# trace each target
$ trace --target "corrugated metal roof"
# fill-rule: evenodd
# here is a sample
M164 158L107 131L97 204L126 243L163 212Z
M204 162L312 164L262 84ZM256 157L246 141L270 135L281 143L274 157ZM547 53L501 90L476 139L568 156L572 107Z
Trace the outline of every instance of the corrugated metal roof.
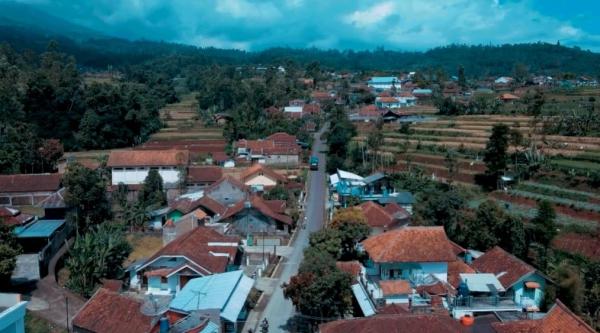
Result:
M221 310L221 315L224 319L235 321L241 310L254 281L244 275L242 270L211 275L190 280L171 302L169 306L173 309L187 312L196 310L217 309Z
M219 326L216 324L212 322L209 322L206 327L199 332L200 333L218 333L219 331Z
M480 273L468 274L464 273L460 275L461 281L465 282L470 292L493 292L494 289L500 292L506 291L503 286L494 274L486 273Z
M352 285L352 290L355 297L365 317L371 316L375 314L375 310L369 299L369 298L365 291L359 283Z
M396 77L372 77L370 81L369 79L369 83L390 83L394 82L395 83L399 82L399 79Z
M15 228L15 232L18 238L45 238L49 237L59 228L65 223L65 220L39 220L26 227L20 228Z

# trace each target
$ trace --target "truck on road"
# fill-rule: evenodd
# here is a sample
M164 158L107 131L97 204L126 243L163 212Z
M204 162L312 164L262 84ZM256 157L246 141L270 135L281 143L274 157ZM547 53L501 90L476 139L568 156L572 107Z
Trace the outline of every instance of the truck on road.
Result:
M318 168L319 160L317 156L311 156L310 159L309 163L310 167L310 170L318 170Z

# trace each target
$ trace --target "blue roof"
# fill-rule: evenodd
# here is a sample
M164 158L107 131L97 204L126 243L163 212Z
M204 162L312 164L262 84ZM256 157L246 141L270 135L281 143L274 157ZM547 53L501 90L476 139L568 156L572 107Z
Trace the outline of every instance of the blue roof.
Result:
M430 89L414 89L413 92L413 94L431 94L432 92L432 90Z
M396 77L372 77L371 80L368 81L371 83L384 83L399 82L399 79Z
M242 270L223 273L211 275L193 279L189 281L170 303L172 309L188 312L196 310L219 309L221 312L221 317L231 322L235 322L244 306L248 295L255 281L244 275Z
M208 322L207 326L198 333L218 333L219 331L219 326L216 324L212 322Z
M47 238L51 236L58 229L65 223L65 220L39 220L27 226L15 228L15 233L18 238Z

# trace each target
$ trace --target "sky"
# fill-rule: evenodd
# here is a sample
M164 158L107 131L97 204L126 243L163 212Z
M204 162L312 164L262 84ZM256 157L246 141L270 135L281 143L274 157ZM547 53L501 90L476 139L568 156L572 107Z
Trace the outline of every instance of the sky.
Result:
M600 52L600 21L593 16L600 15L600 0L386 0L380 1L364 0L88 0L18 0L36 6L54 15L107 34L133 39L163 40L206 47L233 48L254 51L276 46L299 47L315 47L325 49L373 49L377 47L393 50L423 50L452 43L469 44L499 44L543 41L578 47Z

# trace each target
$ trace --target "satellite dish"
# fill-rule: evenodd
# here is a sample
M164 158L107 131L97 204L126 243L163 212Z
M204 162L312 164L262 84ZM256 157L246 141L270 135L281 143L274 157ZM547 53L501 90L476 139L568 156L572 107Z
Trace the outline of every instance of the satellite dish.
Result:
M155 317L160 316L165 313L169 309L170 297L158 297L154 295L150 294L144 302L140 308L140 312L146 316Z

